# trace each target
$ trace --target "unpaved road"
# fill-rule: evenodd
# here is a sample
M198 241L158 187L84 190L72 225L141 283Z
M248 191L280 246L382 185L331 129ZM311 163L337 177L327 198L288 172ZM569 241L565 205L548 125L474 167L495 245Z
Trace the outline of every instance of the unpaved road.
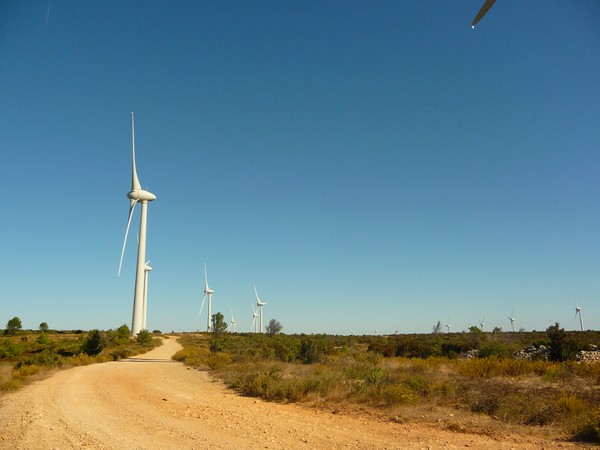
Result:
M126 360L69 369L0 399L0 448L15 449L251 449L452 449L460 448L501 449L581 448L569 443L544 441L538 438L514 436L501 441L486 436L456 433L422 424L400 424L367 417L334 414L293 405L274 404L236 395L217 382L212 381L206 373L189 369L169 358L181 348L174 338L165 339L164 345L144 355Z

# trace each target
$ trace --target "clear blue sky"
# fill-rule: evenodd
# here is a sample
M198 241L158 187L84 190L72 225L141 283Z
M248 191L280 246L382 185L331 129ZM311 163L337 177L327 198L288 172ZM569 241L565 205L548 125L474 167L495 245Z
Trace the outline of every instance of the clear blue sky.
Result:
M134 219L121 277L116 276L129 205L126 195L131 187L131 111L135 112L138 171L142 186L158 196L149 206L147 256L151 261L148 329L187 331L203 329L207 318L198 315L203 294L203 264L207 262L215 312L234 313L240 331L250 330L254 282L265 305L265 319L278 318L287 333L354 333L429 332L438 319L459 332L485 318L486 328L509 327L512 310L519 328L542 330L557 321L567 329L576 329L575 304L582 306L585 328L600 329L600 1L499 0L474 31L469 26L484 0L437 1L26 1L7 0L0 3L0 328L16 314L29 329L46 320L51 328L108 329L131 323L139 208Z

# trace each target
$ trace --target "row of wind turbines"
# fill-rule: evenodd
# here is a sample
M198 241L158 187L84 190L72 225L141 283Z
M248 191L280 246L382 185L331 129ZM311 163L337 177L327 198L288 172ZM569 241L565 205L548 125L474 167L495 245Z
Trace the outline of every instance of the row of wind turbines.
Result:
M135 207L139 202L141 206L140 227L138 237L138 248L132 319L131 335L135 336L142 330L147 330L148 273L153 269L146 260L146 231L147 225L148 203L156 200L156 195L146 190L142 189L136 169L135 142L134 113L131 112L132 142L132 184L131 189L127 195L130 201L128 217L124 240L121 253L117 277L120 276L129 231ZM256 298L256 310L252 305L252 322L251 331L263 333L263 308L267 303L260 300L255 285L254 290ZM204 296L200 312L200 316L206 299L208 299L207 314L207 331L212 331L212 296L214 292L208 285L207 271L205 263L205 279ZM237 323L234 318L232 310L231 324L233 332L236 332Z
M580 331L585 331L582 318L582 312L581 314L582 308L576 304L575 309L575 318L576 320L579 314ZM512 311L510 316L506 316L510 322L512 332L515 332L515 325L516 319L514 316L514 311ZM480 319L482 320L478 320L481 331L485 331L485 319ZM450 333L451 329L450 321L448 321L445 325L448 333Z
M263 326L263 308L268 302L261 301L258 295L255 284L254 287L254 291L256 299L256 310L252 303L252 319L251 332L255 332L262 333L264 329ZM212 332L212 295L214 294L214 290L209 287L207 273L207 267L205 263L204 268L205 276L204 291L204 295L199 313L200 317L205 303L208 299L207 308L207 319L206 332ZM237 322L234 318L233 311L231 311L231 332L237 332Z

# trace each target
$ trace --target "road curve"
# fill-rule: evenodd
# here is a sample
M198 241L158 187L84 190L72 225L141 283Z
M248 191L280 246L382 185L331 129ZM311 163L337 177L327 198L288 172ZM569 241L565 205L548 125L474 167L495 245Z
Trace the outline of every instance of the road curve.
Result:
M142 355L122 361L79 367L59 372L47 379L32 384L18 392L0 397L0 448L15 449L216 449L379 449L463 448L494 449L556 447L558 443L531 439L509 439L501 441L485 436L455 433L415 423L401 424L360 416L338 415L294 405L276 404L239 396L213 380L204 372L190 369L169 358L182 347L172 338L166 338L162 346ZM561 448L576 448L566 443L559 443Z

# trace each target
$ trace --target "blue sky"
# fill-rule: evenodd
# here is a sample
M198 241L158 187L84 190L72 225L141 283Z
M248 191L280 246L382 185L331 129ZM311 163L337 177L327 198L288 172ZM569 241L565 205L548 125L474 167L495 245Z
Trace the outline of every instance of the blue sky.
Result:
M474 31L469 26L484 0L446 1L41 1L0 3L0 190L2 194L0 270L0 326L17 314L27 329L46 321L53 328L107 329L131 323L136 254L135 234L130 235L121 277L116 277L129 206L126 196L131 186L131 111L135 112L138 172L142 186L158 196L149 206L147 254L153 268L149 284L148 328L191 332L205 327L206 318L198 315L203 295L203 264L207 262L214 310L234 315L242 332L251 328L254 283L265 305L264 319L278 318L287 333L353 333L428 332L439 319L459 332L485 318L486 328L511 328L507 317L513 310L517 328L542 330L557 321L567 329L576 329L575 304L582 306L585 328L599 329L600 316L600 125L600 3L588 1L498 1ZM137 209L131 234L139 227Z

